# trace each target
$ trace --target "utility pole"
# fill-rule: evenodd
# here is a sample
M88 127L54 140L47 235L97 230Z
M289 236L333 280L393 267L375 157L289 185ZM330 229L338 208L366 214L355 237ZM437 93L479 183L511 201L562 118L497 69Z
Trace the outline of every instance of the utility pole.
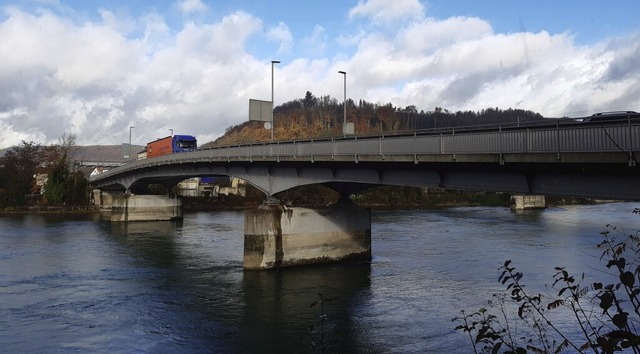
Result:
M271 89L271 137L271 141L274 141L274 136L275 126L273 110L274 110L274 64L276 64L280 63L280 61L272 60L271 63L271 84L272 82Z
M129 137L129 153L128 158L131 159L131 145L132 129L136 128L134 126L130 126L129 129L130 130Z
M346 127L347 129L346 122L346 72L344 71L338 71L339 74L343 74L344 76L344 87L343 106L343 135L346 136L347 132Z

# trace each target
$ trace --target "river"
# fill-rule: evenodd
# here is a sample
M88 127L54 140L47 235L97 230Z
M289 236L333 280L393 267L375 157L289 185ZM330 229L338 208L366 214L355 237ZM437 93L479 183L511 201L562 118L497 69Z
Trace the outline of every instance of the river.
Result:
M461 309L472 311L486 305L492 294L501 291L498 268L508 259L523 273L530 290L543 291L544 285L553 283L554 266L566 266L569 271L601 274L600 250L596 246L608 223L633 231L640 229L640 216L631 213L638 203L615 203L598 205L553 207L537 211L515 212L503 207L467 207L427 210L372 211L372 262L264 271L242 271L244 212L229 211L185 214L183 222L109 223L92 215L56 214L7 215L0 217L0 352L13 353L300 353L313 352L374 353L472 352L466 334L455 331L453 319Z

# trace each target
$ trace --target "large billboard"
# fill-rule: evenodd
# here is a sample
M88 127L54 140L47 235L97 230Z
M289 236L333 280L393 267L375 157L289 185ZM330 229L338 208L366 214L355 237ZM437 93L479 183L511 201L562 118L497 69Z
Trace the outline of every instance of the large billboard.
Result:
M250 99L249 102L249 120L271 122L272 101L264 101L260 100Z

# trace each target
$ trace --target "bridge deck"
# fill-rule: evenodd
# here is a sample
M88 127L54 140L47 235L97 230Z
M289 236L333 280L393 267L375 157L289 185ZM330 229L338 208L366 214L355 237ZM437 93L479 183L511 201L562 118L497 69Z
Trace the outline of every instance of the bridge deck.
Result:
M190 176L233 175L247 180L270 195L297 185L334 182L415 185L467 189L479 189L512 192L604 197L623 199L640 199L640 171L636 158L640 145L640 121L629 121L601 124L558 123L544 126L483 128L479 129L452 129L404 135L342 138L253 144L219 147L135 161L93 177L90 183L99 188L129 188L136 183L167 181L174 183Z

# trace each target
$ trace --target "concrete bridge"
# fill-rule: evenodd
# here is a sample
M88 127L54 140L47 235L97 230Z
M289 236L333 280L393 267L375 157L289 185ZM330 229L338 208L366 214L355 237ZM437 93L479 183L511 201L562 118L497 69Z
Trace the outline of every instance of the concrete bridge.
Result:
M350 137L225 146L134 161L93 177L90 184L102 190L120 193L124 202L116 202L113 212L116 220L146 219L145 211L168 202L169 216L180 216L179 201L145 201L143 194L149 184L159 183L171 188L183 179L198 176L234 176L248 181L266 194L266 201L262 209L247 212L245 228L245 268L267 268L337 260L370 258L370 231L369 212L348 203L349 194L376 185L396 185L507 192L524 195L552 195L631 200L640 200L640 166L637 161L640 144L640 121L629 118L620 121L578 122L571 120L555 120L526 125L520 124L440 129L406 134ZM274 195L291 187L318 183L323 184L341 193L344 203L322 211L281 206Z

